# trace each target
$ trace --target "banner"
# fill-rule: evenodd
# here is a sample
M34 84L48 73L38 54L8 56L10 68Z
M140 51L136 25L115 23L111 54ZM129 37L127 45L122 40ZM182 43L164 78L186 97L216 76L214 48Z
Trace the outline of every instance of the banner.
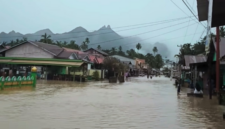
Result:
M209 50L211 38L211 30L212 16L213 2L213 0L208 0L209 3L208 8L208 14L207 29L207 38L205 42L205 50L206 54L208 54L210 49Z

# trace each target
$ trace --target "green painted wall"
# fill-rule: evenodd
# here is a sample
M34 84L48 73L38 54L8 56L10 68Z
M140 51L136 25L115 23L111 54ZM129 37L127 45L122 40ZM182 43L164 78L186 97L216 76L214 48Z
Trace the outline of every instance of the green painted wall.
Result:
M66 67L60 67L59 74L66 74Z
M223 85L225 85L225 71L223 69Z
M214 53L213 61L216 61L216 53Z

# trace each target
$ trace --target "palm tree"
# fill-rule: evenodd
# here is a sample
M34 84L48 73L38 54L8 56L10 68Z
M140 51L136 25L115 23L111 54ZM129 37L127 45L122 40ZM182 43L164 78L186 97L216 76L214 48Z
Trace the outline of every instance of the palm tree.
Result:
M101 46L99 44L97 47L98 50L101 50Z
M153 50L154 56L158 51L157 47L154 47Z
M23 42L25 42L27 41L27 37L23 37L22 41L23 39Z
M63 46L66 46L67 44L67 42L65 40L63 43Z
M111 48L111 53L114 54L116 53L116 48L114 47Z
M86 50L88 47L85 41L83 41L82 45L80 47L84 50Z
M136 46L137 50L139 51L142 47L140 43L139 42Z
M119 52L123 51L122 50L122 46L119 46Z
M51 38L50 40L51 36L52 35L47 35L45 32L45 34L40 36L43 38L39 41L46 43L50 43Z
M58 46L62 47L62 42L60 41L56 41L56 43Z

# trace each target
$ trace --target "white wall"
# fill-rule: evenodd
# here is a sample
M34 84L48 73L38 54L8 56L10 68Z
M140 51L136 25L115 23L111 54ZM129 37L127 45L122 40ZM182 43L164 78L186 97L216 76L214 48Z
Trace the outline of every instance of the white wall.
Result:
M6 50L5 57L25 57L40 58L54 58L54 56L39 48L38 48L35 46L29 43L24 43L26 44L23 44L14 48L11 49L7 51Z

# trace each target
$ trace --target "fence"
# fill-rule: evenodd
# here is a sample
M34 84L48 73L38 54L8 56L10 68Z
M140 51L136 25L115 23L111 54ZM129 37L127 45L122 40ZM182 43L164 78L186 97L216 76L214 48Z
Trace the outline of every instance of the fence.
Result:
M25 77L27 76L20 77L22 76L17 77L13 76L14 77L7 76L6 78L2 76L1 78L0 76L0 90L4 90L4 89L17 87L20 88L27 86L34 87L36 87L36 75L37 77L36 73L37 71L36 67L33 67L31 70L31 76L29 76Z

